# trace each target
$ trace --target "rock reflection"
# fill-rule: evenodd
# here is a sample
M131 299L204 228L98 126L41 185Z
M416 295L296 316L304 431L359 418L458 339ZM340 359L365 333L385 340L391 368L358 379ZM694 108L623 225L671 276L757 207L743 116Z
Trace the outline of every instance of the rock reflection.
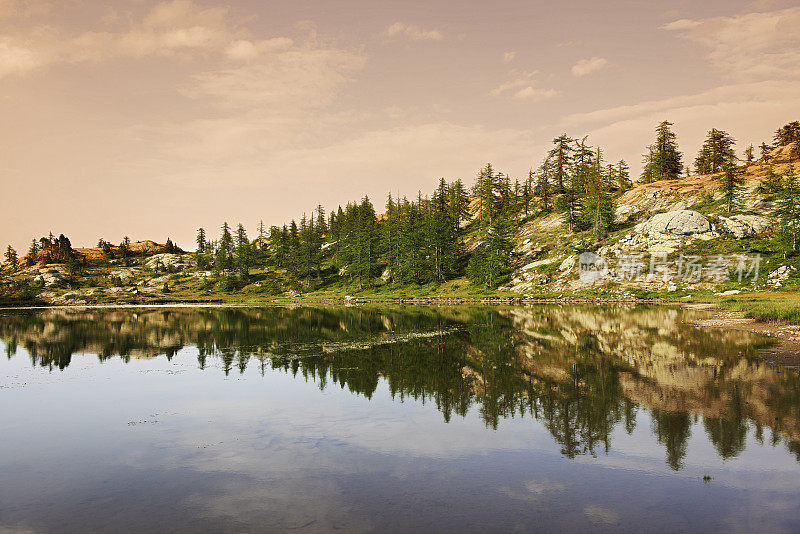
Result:
M744 450L750 426L762 443L767 429L773 445L782 441L800 460L800 385L796 370L777 368L756 356L770 341L749 332L699 329L689 324L695 312L665 308L587 307L544 306L523 308L204 308L14 311L0 315L0 333L10 357L22 346L36 366L64 370L76 353L96 353L102 361L112 357L131 358L173 357L182 347L196 346L199 367L206 368L213 359L225 374L242 373L255 361L261 373L276 369L315 382L320 389L335 385L370 399L383 379L394 397L433 401L447 421L476 408L486 425L495 429L505 418L531 416L542 422L568 458L609 451L614 430L635 431L638 409L650 411L652 433L666 449L666 462L674 471L682 468L694 423L701 417L706 435L722 458L734 458Z

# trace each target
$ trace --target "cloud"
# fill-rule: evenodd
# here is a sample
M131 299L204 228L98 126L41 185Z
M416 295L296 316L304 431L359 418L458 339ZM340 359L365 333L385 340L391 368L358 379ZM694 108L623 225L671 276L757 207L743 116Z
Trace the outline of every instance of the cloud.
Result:
M605 58L593 57L579 60L571 69L572 75L580 77L599 70L607 65L607 60Z
M195 98L210 97L224 107L238 107L243 108L259 106L263 112L265 107L290 112L308 108L321 108L329 104L339 89L349 80L349 75L361 69L366 58L358 54L333 48L294 47L262 58L259 62L239 67L203 72L193 77L195 83L185 89L183 93ZM279 46L287 46L282 41Z
M708 49L707 57L713 66L732 79L747 80L765 79L771 77L797 78L800 67L800 6L771 12L756 12L727 17L717 17L698 20L681 19L661 26L663 30L675 32L683 38L701 45Z
M29 19L37 17L45 16L51 13L54 5L50 2L42 0L0 0L0 20L8 19L21 20Z
M508 63L514 60L515 56L516 56L516 52L512 51L508 51L503 54L503 62Z
M230 20L227 8L204 8L190 0L174 0L157 4L139 22L131 21L126 29L114 32L104 31L91 31L71 34L59 27L41 24L31 27L20 27L15 34L4 37L0 43L0 77L9 75L26 73L45 66L60 63L100 62L122 57L139 58L150 56L160 56L184 58L197 53L221 52L227 47L233 47L229 55L243 54L243 44L236 48L235 43L240 42L241 33ZM273 39L253 44L251 55L267 51L276 44ZM17 8L17 22L28 12Z
M8 39L2 39L0 42L0 78L8 75L19 74L24 74L36 69L42 64L42 60L35 51L15 44Z
M284 37L279 37L270 39L256 41L252 41L244 39L237 40L232 42L226 47L225 52L228 58L236 60L247 61L254 60L266 54L282 51L288 49L294 44L292 39Z
M689 30L694 28L701 24L700 22L688 19L680 19L663 25L661 28L668 31L678 31Z
M518 100L525 100L537 102L558 96L558 91L551 89L537 89L531 86L528 86L514 93L514 98Z
M514 78L492 89L489 94L496 97L506 93L512 94L512 98L518 100L524 100L536 102L557 96L559 92L553 89L538 88L534 87L534 80L539 71L523 71L515 69L510 72Z
M737 140L737 149L741 150L745 146L770 140L774 129L787 121L786 110L800 109L800 80L776 80L720 86L700 93L680 95L664 99L570 115L562 121L563 129L585 132L591 135L593 141L604 147L608 154L631 155L641 154L649 141L654 138L654 128L661 120L669 120L674 123L680 146L685 155L685 162L690 162L694 157L707 131L713 126L730 132ZM638 157L628 161L631 165L633 176L639 172Z
M443 33L437 29L423 29L415 25L407 25L401 22L395 22L384 30L383 34L386 39L395 39L404 38L413 41L440 41L444 39Z

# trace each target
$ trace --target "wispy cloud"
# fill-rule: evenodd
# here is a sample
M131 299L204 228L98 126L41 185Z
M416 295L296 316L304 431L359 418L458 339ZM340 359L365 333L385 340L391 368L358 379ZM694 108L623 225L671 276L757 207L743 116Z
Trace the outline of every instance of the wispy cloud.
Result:
M537 102L558 96L559 92L555 89L539 88L535 87L535 78L539 71L523 71L514 69L510 72L514 78L492 89L489 94L496 97L505 94L509 94L513 99L518 100Z
M607 62L606 58L596 57L580 59L571 69L572 74L575 76L580 77L599 70L606 66Z
M444 35L439 29L424 29L416 25L409 25L402 22L395 22L386 28L383 33L384 37L390 40L399 39L405 39L413 41L440 41L444 39Z
M513 98L519 100L523 100L537 102L555 97L560 93L553 89L543 89L535 88L531 86L528 86L514 93Z
M508 51L503 54L503 62L508 63L514 60L516 55L516 51Z
M718 17L696 20L682 19L671 22L662 26L663 30L674 32L686 39L708 48L708 58L713 65L727 76L736 79L763 79L770 76L797 77L800 70L800 7L786 9L767 12L756 12L727 17Z

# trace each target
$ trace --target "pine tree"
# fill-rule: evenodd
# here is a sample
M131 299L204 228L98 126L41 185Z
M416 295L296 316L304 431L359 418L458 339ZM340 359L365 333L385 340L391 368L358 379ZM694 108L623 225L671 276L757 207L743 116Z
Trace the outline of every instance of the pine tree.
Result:
M552 168L552 176L556 189L557 193L564 192L567 183L571 181L569 172L572 166L574 149L573 145L575 141L564 133L553 141L554 148L549 151L547 159L551 162Z
M769 161L770 152L772 151L773 147L765 143L763 143L759 146L760 152L760 159L765 162Z
M8 245L5 253L5 257L7 265L9 265L12 270L16 270L17 264L18 259L16 250L10 245Z
M761 180L756 189L757 193L764 195L767 199L771 199L779 190L781 186L781 177L777 176L774 171L773 165L769 164L765 175Z
M471 215L469 194L461 179L457 179L451 186L450 204L451 208L451 213L458 230L463 222L469 221Z
M399 262L399 227L400 221L398 204L393 199L390 192L387 198L385 209L385 219L382 228L383 252L386 263L390 282L397 282L397 273Z
M236 244L234 264L241 278L245 280L249 277L249 272L252 262L250 245L245 228L240 222L237 226L237 228L235 240Z
M448 205L448 187L443 177L438 188L434 193L429 209L428 226L428 236L427 240L430 244L433 269L433 277L436 281L440 282L451 276L454 270L459 244L456 233L457 224L453 221L453 215Z
M27 256L28 259L27 262L29 266L35 264L38 259L39 243L34 239L33 239L29 248Z
M583 199L584 193L580 183L574 180L575 176L570 176L570 181L565 184L562 195L557 199L556 208L560 211L564 213L564 222L570 232L574 232L579 229L583 208Z
M800 121L793 121L783 126L776 131L774 138L776 146L780 147L787 146L796 141L800 141Z
M745 163L747 166L752 165L755 159L754 147L751 143L745 150L744 154L745 158L744 159Z
M225 272L232 270L233 266L233 257L234 243L230 228L227 222L224 223L221 229L221 234L216 253L215 268L220 271Z
M583 201L585 207L583 212L584 226L592 229L596 242L607 234L614 221L615 211L615 206L610 194L608 184L602 175L601 152L598 147L596 154L594 167L589 177L588 183L589 187Z
M616 175L615 177L617 181L619 190L623 192L628 190L632 188L632 182L630 176L630 170L628 165L624 160L620 160L616 166Z
M735 141L728 133L721 130L711 129L708 133L705 141L695 161L695 166L697 174L711 174L723 171L728 166L735 165L736 159L734 148Z
M475 185L473 189L473 194L477 197L478 203L478 220L481 225L487 225L491 220L495 202L495 194L498 178L491 164L487 162L487 165L480 171Z
M724 168L724 173L721 179L721 188L726 205L726 210L729 214L734 210L738 194L743 183L743 179L741 175L741 170L733 165L729 165Z
M551 166L549 158L546 158L545 160L539 168L536 185L533 193L540 198L542 211L546 212L550 210L551 186L551 180L550 176Z
M800 251L800 184L798 184L798 178L794 171L794 167L790 167L788 172L785 177L778 193L777 203L775 214L780 220L779 236L787 252L796 252Z
M648 153L645 157L643 177L643 181L648 182L669 179L676 179L680 177L683 168L682 155L678 148L676 136L671 129L672 123L668 121L663 121L656 127L656 142L648 147Z
M202 227L197 230L197 234L196 238L197 250L196 248L197 253L202 254L206 252L206 244L207 240L205 231Z

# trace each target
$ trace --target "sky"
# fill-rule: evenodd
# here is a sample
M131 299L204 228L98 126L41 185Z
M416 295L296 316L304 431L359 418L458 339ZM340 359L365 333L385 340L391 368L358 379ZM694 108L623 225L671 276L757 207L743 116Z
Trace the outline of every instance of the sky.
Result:
M671 120L686 162L692 162L706 132L713 127L731 132L741 153L747 145L770 141L775 128L800 117L800 2L779 0L633 1L578 0L568 3L528 0L460 1L292 0L211 2L206 0L0 0L0 245L10 244L23 253L34 236L65 233L76 246L94 246L100 237L117 244L125 236L162 242L168 238L192 250L196 229L203 226L214 237L224 221L244 224L254 238L258 223L281 225L322 205L329 211L368 194L380 212L388 194L412 197L432 191L440 177L469 183L485 163L520 179L541 162L553 139L563 132L601 146L609 162L626 159L636 176L658 121Z

